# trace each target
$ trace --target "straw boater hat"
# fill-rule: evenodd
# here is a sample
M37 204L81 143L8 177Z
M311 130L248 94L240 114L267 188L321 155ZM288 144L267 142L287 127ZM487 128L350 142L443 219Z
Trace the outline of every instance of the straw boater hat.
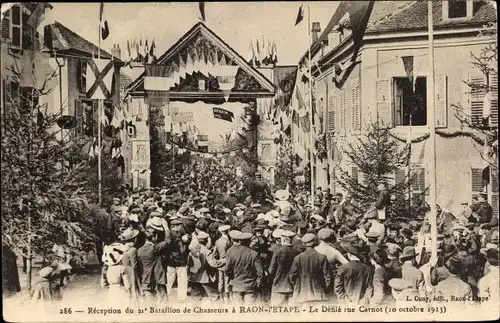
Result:
M156 230L160 231L164 231L163 222L161 218L157 217L152 217L154 218L151 218L148 224L148 226Z
M128 228L122 232L119 238L120 238L121 241L126 242L124 241L129 241L133 239L139 235L139 230L137 230L132 228Z
M103 250L103 254L102 259L105 265L110 266L118 265L121 261L123 256L125 247L123 244L119 243L113 243L113 244L105 246Z

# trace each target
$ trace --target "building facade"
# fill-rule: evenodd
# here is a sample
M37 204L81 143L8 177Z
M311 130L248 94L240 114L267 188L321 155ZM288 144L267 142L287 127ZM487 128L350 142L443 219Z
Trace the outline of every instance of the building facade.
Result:
M347 60L352 53L353 42L349 28L341 30L330 23L312 45L313 103L323 133L327 134L328 142L327 166L317 156L313 162L316 167L316 186L327 186L338 191L342 190L328 174L339 168L349 171L352 177L362 177L358 170L342 153L343 148L363 133L367 125L378 120L391 129L391 134L405 145L411 129L412 147L411 163L418 171L418 183L413 186L414 193L421 192L428 184L428 162L430 145L426 144L429 131L429 71L427 20L427 2L407 1L383 1L375 3L358 59L361 63L354 68L345 84L339 90L333 82L335 63ZM496 72L486 80L484 75L471 64L471 54L479 55L484 48L493 42L492 37L481 34L495 29L487 24L496 23L495 6L486 1L435 1L433 7L434 26L435 100L436 143L437 203L454 212L460 211L460 203L469 202L480 191L487 191L494 210L498 215L498 182L491 174L483 180L482 175L486 165L471 135L477 136L473 129L465 127L457 116L457 107L472 117L471 122L479 122L482 118L484 93L472 93L466 82L489 83L493 88L497 88ZM412 57L415 80L415 92L421 100L417 103L409 100L411 87L402 57ZM296 126L295 150L308 158L302 148L311 146L300 125ZM490 127L498 127L498 110L497 91L492 94L491 106ZM309 82L300 82L306 105L309 92ZM411 121L408 112L413 103L420 108L413 111ZM398 181L398 174L394 174L394 181Z

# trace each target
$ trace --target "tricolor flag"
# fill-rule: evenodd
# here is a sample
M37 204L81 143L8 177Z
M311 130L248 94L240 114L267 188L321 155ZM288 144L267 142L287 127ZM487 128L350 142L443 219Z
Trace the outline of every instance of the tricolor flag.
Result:
M261 57L260 50L259 40L257 38L256 45L256 49L257 53L255 61L256 65L259 66L261 61Z
M146 92L146 103L153 106L162 106L169 102L169 89L175 84L171 76L171 72L172 68L166 65L152 65L148 64L145 68L144 88Z
M104 10L104 4L105 3L101 2L100 7L100 18L99 16L100 21L101 35L102 39L104 40L109 36L110 32L107 20L105 17Z
M412 91L414 94L415 90L415 82L416 78L414 76L414 57L412 56L403 56L402 59L405 71L412 87Z
M354 49L350 60L343 63L337 63L335 66L335 75L333 80L337 88L341 88L354 68L359 62L356 61L358 54L371 13L375 2L373 1L342 1L336 11L332 19L335 25L339 24L340 22L349 20L352 31L352 35L354 43Z
M297 14L295 25L296 26L303 20L304 16L303 8L303 4L301 4L301 7L300 5L299 10Z

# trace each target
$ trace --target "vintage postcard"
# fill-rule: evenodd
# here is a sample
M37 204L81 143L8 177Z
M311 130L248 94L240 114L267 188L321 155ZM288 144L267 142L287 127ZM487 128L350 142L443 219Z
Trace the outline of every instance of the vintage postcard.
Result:
M295 1L83 3L12 2L1 4L1 186L3 319L9 322L173 322L457 321L496 320L500 316L498 144L497 2L478 0L413 1Z

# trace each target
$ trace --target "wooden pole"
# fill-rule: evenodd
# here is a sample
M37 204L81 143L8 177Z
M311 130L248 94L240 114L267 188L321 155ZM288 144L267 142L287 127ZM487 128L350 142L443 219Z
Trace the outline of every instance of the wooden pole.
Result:
M102 104L102 100L98 98L98 203L100 208L102 205L102 194L101 196L102 188L102 168L101 161L102 163L101 156L102 152L101 151L101 122ZM100 23L98 29L99 36L98 39L98 59L101 59L101 14L100 16Z
M312 89L313 85L312 82L311 59L311 55L312 37L311 32L310 9L310 5L308 1L308 41L309 45L308 50L308 54L309 88L309 119L310 129L309 133L310 145L309 149L310 169L310 183L311 205L315 204L314 203L315 197L315 189L314 166L314 158L313 149L314 145L313 126L313 116L314 118Z
M429 176L430 192L429 199L431 211L430 217L431 233L431 261L437 261L437 220L436 197L437 193L436 166L436 149L435 116L435 81L434 58L434 46L433 23L433 1L431 0L428 3L428 39L429 43L428 48L429 70L429 94L428 96L429 100L428 125L429 123L430 159L428 164L429 172Z

